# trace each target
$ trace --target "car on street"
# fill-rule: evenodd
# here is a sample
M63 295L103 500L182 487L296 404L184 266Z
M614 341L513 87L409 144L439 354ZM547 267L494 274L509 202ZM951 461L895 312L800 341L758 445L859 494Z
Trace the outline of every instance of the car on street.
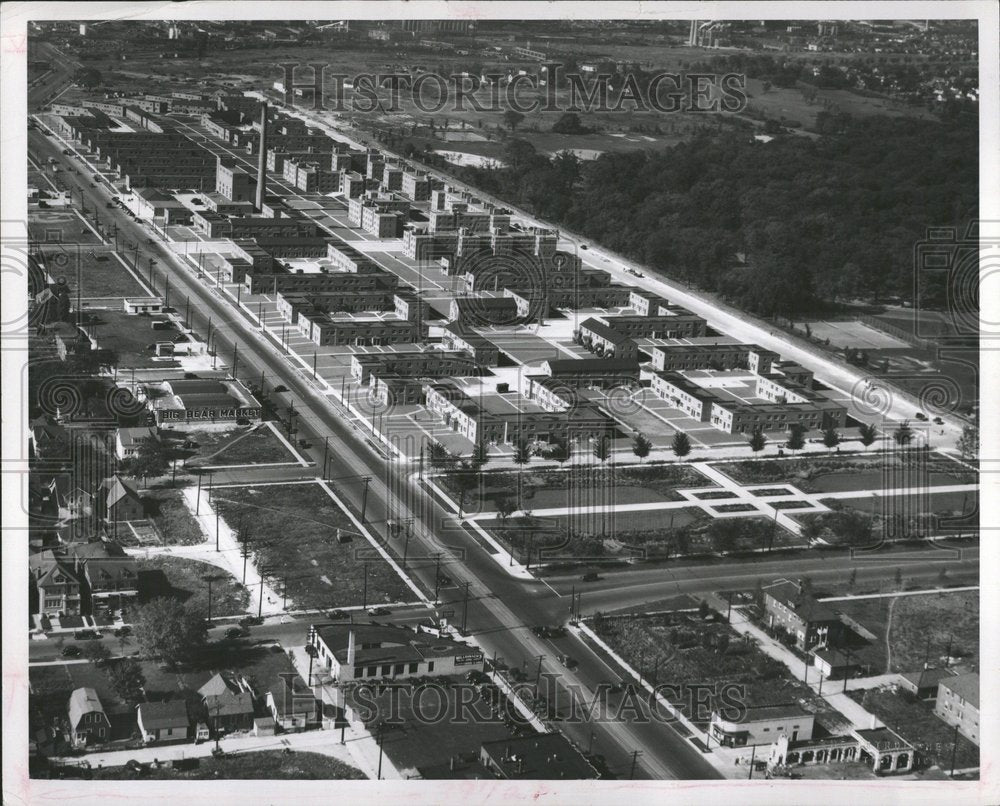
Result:
M88 640L100 640L101 634L94 630L79 630L74 633L74 639L79 641Z
M81 651L79 647L72 645L63 648L61 652L62 657L69 658L77 658L81 656Z
M582 581L587 582L597 581L601 579L601 576L596 572L587 572L582 577Z
M273 392L278 393L286 393L289 391L287 387L280 384L274 387Z
M238 623L240 627L247 628L263 624L263 618L258 616L246 616L241 618Z
M340 609L330 610L326 615L326 617L331 620L343 620L349 618L349 614L345 611Z
M369 616L385 616L390 615L392 611L385 607L376 607L368 610L367 612Z
M578 663L572 656L563 654L558 656L558 661L564 666L568 669L573 669L577 667Z
M296 442L300 448L307 449L311 447L311 443L306 439L300 439Z
M247 631L238 627L234 627L227 630L225 634L225 638L230 641L235 640L245 637L247 635Z
M944 423L943 419L940 417L936 417L933 419L933 423L939 425L943 425Z

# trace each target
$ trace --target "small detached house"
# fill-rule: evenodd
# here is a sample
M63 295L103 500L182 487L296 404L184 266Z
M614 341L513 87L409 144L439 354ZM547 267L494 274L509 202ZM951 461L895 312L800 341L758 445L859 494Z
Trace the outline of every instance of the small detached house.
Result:
M107 742L111 737L111 723L94 688L82 687L73 691L70 698L68 711L72 745L80 747Z
M273 717L275 724L284 731L300 731L322 726L322 710L320 702L304 684L297 684L291 680L286 679L274 685L266 696L266 707Z
M186 702L180 699L164 702L141 703L137 708L137 719L142 738L146 744L189 741L190 723Z
M900 676L899 686L921 700L928 701L935 701L938 695L939 683L944 679L955 676L955 672L947 668L925 668L921 670L905 673Z
M254 712L253 695L249 685L244 679L216 674L198 690L198 694L202 699L208 724L216 733L226 733L236 731L249 731L253 729Z

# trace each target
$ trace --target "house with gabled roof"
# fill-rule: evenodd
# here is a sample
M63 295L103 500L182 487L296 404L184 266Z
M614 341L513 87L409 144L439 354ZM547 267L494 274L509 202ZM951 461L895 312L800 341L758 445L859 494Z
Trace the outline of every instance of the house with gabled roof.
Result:
M68 709L71 743L78 747L107 742L111 737L111 723L99 698L95 689L88 687L74 689L70 697Z
M29 556L29 569L37 594L38 612L46 616L81 615L81 580L72 563L51 550L46 550Z
M227 733L235 731L247 731L253 729L254 711L254 703L253 692L245 679L221 673L217 673L198 690L204 706L208 725L217 733Z
M191 721L188 712L187 703L183 700L172 700L164 702L148 702L137 705L137 721L143 741L147 744L158 742L180 742L189 740Z
M104 480L99 488L97 501L100 508L100 517L108 523L144 519L146 515L145 505L137 489L132 482L120 475L116 474Z
M820 647L837 645L844 633L845 626L838 614L830 605L819 601L799 583L786 580L764 588L764 621L771 629L783 629L793 637L798 648L804 652Z

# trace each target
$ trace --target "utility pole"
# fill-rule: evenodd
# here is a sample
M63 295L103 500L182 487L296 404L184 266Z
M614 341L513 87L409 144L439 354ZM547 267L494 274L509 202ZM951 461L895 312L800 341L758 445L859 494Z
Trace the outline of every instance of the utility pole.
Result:
M323 465L322 476L325 481L327 474L328 455L329 441L329 435L324 437L324 444ZM263 381L262 383L262 389L263 387Z
M437 602L439 594L440 572L440 564L441 556L439 552L434 556L436 557L435 574L435 594L434 598Z
M542 667L542 661L547 656L543 655L537 656L538 664L537 662L536 676L534 686L534 692L537 697Z
M959 731L959 723L956 723L954 730L953 741L953 746L951 756L951 765L950 778L954 777L956 761L957 742Z
M634 779L637 763L638 758L641 754L642 751L634 750L632 754L632 760L629 778L630 780Z
M381 780L382 763L383 755L383 726L380 722L377 729L377 738L379 749L379 760L378 765L377 780Z
M209 576L207 579L208 587L208 596L207 619L210 623L211 619L212 588L213 581L213 577Z
M364 484L361 513L361 522L364 523L365 519L367 502L369 485L371 481L371 476L364 476L362 480Z
M259 599L258 614L258 618L262 618L262 609L264 586L264 569L260 569L260 590Z
M235 381L237 379L238 361L238 342L234 341L234 356L233 361L232 376Z
M200 472L198 475L198 480L196 498L196 518L200 512L200 500L202 481L202 476Z
M368 569L369 571L368 561L365 561L364 566L363 596L363 609L367 609L367 598L368 576Z
M467 621L470 586L470 582L466 581L465 586L463 610L462 631L463 635L466 631L467 627Z
M749 767L748 780L753 778L754 767L755 757L756 745L752 745L752 753Z
M404 549L402 561L403 568L405 569L407 564L408 544L411 534L413 522L413 518L408 518L406 521L406 529L404 541Z

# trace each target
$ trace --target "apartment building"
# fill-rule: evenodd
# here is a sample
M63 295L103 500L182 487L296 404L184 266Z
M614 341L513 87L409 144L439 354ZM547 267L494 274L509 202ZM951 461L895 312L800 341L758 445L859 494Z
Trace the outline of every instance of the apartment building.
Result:
M716 345L668 344L651 347L650 352L654 368L659 371L675 371L712 368L722 370L748 369L756 374L770 373L773 362L778 358L778 354L751 344Z
M217 164L216 182L215 191L231 201L253 203L256 191L256 179L246 171L236 165L227 163L220 157Z
M458 322L450 322L443 326L443 343L448 350L469 352L478 367L489 367L496 366L499 361L499 348L492 342L469 327Z
M300 333L311 341L320 346L336 345L365 346L381 346L397 344L411 344L421 342L425 336L425 328L422 323L405 321L392 318L341 318L322 311L303 311L299 312L297 325Z
M949 725L958 727L959 732L978 746L980 745L980 682L978 673L968 673L945 678L939 681L935 710L935 714Z
M671 305L670 314L653 316L633 316L629 315L606 317L607 324L622 334L631 338L646 338L657 339L705 337L707 323L705 319L682 308Z
M653 376L651 384L651 389L657 396L695 420L706 422L711 419L712 405L718 400L718 396L709 390L704 388L675 372L666 372L656 371Z
M476 374L476 363L466 352L433 350L369 354L353 354L351 361L351 372L357 383L368 383L372 375L395 375L401 377L448 377L471 376Z
M638 347L635 341L602 321L592 317L581 323L578 333L580 344L592 352L605 357L623 359L631 361L638 361Z

